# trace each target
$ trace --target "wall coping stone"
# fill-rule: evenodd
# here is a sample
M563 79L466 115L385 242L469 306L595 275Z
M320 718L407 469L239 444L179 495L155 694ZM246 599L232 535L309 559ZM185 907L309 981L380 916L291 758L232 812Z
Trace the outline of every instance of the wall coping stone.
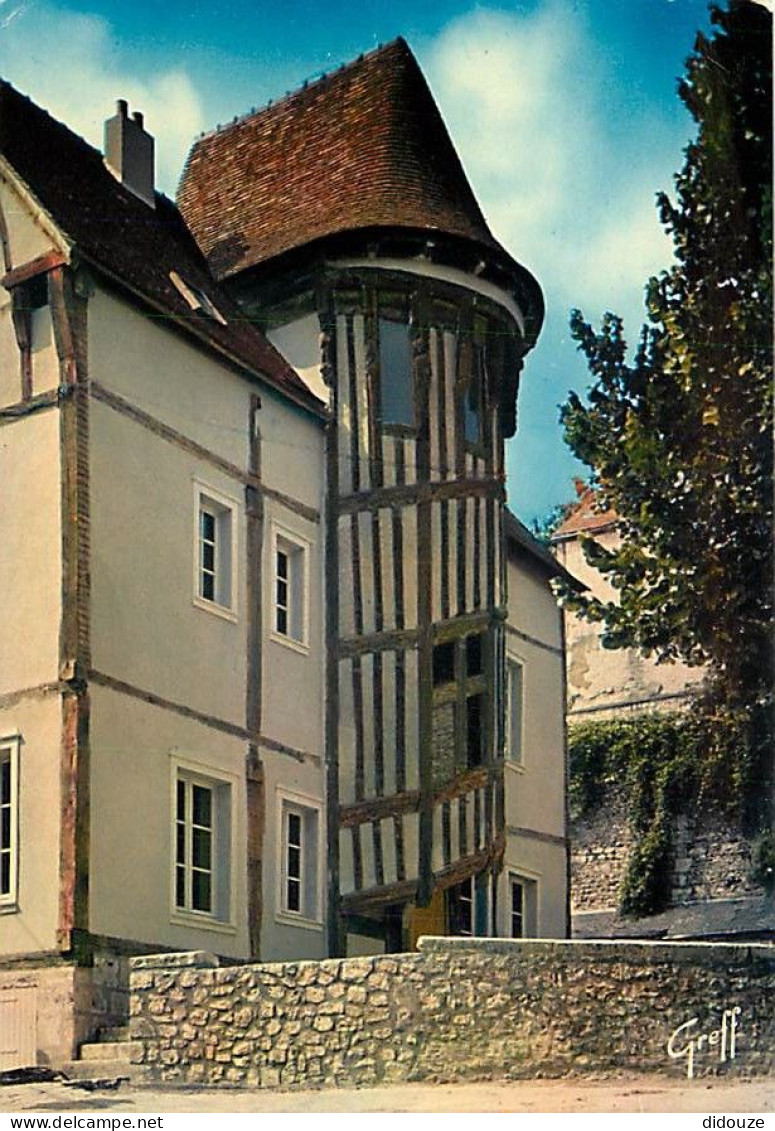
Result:
M723 964L748 964L753 960L762 960L775 966L775 943L764 942L738 943L687 941L600 939L514 939L471 937L445 937L421 936L416 946L421 953L441 955L465 952L492 954L513 954L520 950L527 953L565 952L576 957L584 953L597 958L610 957L616 961L629 954L639 961L690 963L699 956L705 961L715 953Z
M153 970L166 970L187 968L206 969L220 967L220 959L215 955L205 951L190 951L186 952L170 952L137 956L130 959L130 970L133 972Z

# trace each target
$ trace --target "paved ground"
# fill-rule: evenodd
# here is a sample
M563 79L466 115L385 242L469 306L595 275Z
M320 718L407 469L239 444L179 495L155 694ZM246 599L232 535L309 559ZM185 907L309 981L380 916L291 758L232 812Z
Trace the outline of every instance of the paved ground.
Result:
M574 1112L764 1113L775 1112L775 1079L725 1081L713 1079L691 1081L632 1075L618 1078L551 1081L495 1082L447 1085L406 1085L373 1089L288 1092L233 1090L156 1090L132 1088L124 1084L115 1090L90 1091L55 1083L0 1087L0 1113L98 1111L125 1114L139 1113L238 1112Z

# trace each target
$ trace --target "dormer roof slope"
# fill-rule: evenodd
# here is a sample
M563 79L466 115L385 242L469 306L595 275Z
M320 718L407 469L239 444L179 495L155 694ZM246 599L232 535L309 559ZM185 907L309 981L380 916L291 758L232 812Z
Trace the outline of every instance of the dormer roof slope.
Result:
M64 237L73 253L146 301L160 313L233 362L260 376L301 405L322 413L322 405L264 336L245 321L245 316L219 287L175 204L158 192L155 196L155 208L151 208L121 184L106 167L102 154L4 81L0 80L0 154ZM172 280L171 272L206 295L225 319L224 324L202 312L193 310Z
M433 231L475 242L508 258L489 230L421 70L404 40L398 39L334 73L196 142L189 155L177 196L181 210L218 278L230 276L324 237L365 229L404 229Z

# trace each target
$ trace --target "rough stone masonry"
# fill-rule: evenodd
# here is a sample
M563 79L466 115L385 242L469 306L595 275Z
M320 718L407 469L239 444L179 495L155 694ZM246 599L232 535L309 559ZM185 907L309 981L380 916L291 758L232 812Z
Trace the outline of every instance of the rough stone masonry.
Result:
M418 953L350 959L220 967L216 957L200 952L133 959L130 1024L137 1082L275 1087L353 1086L414 1081L447 1081L515 1077L545 1077L619 1069L685 1076L691 1060L693 1075L770 1073L775 1071L775 946L755 945L455 939L421 939Z

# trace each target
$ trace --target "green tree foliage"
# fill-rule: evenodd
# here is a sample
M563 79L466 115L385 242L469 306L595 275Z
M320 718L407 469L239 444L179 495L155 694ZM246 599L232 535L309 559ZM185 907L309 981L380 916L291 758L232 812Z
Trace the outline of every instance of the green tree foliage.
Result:
M676 178L676 199L658 196L659 216L674 239L676 265L647 283L647 318L634 358L630 361L620 318L607 313L598 333L574 311L571 328L594 378L587 406L573 393L561 412L566 438L575 455L591 467L602 505L613 507L621 518L621 546L613 552L587 541L586 555L618 590L618 602L569 599L583 615L602 622L607 647L635 647L662 660L678 659L709 667L706 717L718 718L724 737L716 751L708 751L708 766L736 777L748 801L767 800L772 790L772 580L773 576L772 327L772 253L771 14L753 0L732 0L727 10L712 6L713 36L699 35L678 93L697 123L697 135ZM729 741L730 725L744 741ZM730 762L729 750L746 752Z

